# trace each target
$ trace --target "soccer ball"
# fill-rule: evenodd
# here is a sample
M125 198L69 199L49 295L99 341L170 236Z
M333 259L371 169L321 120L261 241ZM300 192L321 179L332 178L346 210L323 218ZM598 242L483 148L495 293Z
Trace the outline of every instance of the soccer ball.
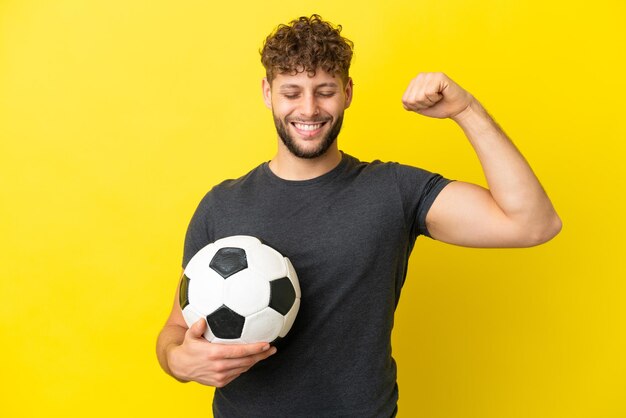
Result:
M289 259L254 237L241 235L220 239L202 248L194 255L185 268L179 291L179 300L185 322L190 326L201 318L205 318L208 326L203 336L210 342L235 344L240 343L275 342L285 336L293 324L300 306L301 293L296 273Z

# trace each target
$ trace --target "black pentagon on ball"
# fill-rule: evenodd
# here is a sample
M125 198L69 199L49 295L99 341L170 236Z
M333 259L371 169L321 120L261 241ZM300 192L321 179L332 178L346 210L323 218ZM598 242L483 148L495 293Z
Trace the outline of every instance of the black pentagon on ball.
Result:
M235 339L240 337L244 326L245 318L224 305L222 306L210 314L206 318L212 333L218 338L223 339Z
M189 304L188 294L189 284L190 279L185 275L184 274L181 280L179 292L179 298L180 308L183 309Z
M212 269L225 279L240 271L245 269L248 267L246 254L243 248L225 247L220 249L219 249L213 257L209 265L211 269Z
M270 281L270 301L269 306L283 315L287 314L293 305L296 297L296 292L289 278L286 277Z

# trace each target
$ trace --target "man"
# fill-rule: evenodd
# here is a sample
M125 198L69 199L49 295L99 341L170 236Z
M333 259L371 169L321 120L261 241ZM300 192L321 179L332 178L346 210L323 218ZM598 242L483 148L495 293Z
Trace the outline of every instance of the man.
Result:
M352 43L341 36L338 29L313 14L280 26L267 38L261 54L267 77L262 82L263 99L273 114L278 135L276 156L237 180L226 181L212 189L201 202L192 219L186 237L183 267L202 246L228 235L254 235L290 258L298 273L302 290L302 306L293 328L278 350L266 343L235 346L212 344L201 337L207 325L203 319L187 329L177 299L157 342L157 354L164 371L181 381L193 381L216 387L213 409L215 416L336 417L388 417L397 414L396 364L391 356L390 339L394 313L406 273L408 258L417 237L422 234L447 243L476 247L523 247L541 244L559 233L561 223L550 201L524 158L475 98L442 73L419 74L410 83L402 99L405 109L430 117L453 119L463 130L476 151L489 185L489 189L458 181L453 182L425 170L393 163L363 163L339 150L337 140L345 110L351 104L353 88L348 72L352 55Z

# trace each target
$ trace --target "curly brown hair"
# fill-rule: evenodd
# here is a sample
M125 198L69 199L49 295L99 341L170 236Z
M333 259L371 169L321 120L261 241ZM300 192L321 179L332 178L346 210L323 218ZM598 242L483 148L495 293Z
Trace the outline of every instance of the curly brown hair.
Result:
M344 84L347 84L349 77L349 68L353 53L353 42L340 35L342 28L340 24L336 26L324 20L316 13L308 17L302 17L293 20L287 25L281 24L267 37L261 50L261 61L266 70L267 80L271 83L277 74L287 74L294 75L306 71L309 76L314 76L318 68L334 75L339 74Z

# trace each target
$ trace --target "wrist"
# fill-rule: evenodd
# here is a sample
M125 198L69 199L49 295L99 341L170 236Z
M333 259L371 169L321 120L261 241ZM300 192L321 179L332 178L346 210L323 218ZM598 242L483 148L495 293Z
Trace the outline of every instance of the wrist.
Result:
M465 108L456 114L450 117L455 122L460 125L467 121L469 119L471 119L477 116L482 108L481 104L472 96L469 101L469 102Z
M184 373L180 370L178 362L178 357L177 355L180 345L175 343L170 343L165 347L165 351L166 365L167 369L166 372L171 376L180 382L185 383L190 381L190 379L185 378Z
M451 118L455 122L467 133L472 132L483 132L487 130L493 129L494 125L493 119L491 117L480 103L475 99L473 98L466 108Z

